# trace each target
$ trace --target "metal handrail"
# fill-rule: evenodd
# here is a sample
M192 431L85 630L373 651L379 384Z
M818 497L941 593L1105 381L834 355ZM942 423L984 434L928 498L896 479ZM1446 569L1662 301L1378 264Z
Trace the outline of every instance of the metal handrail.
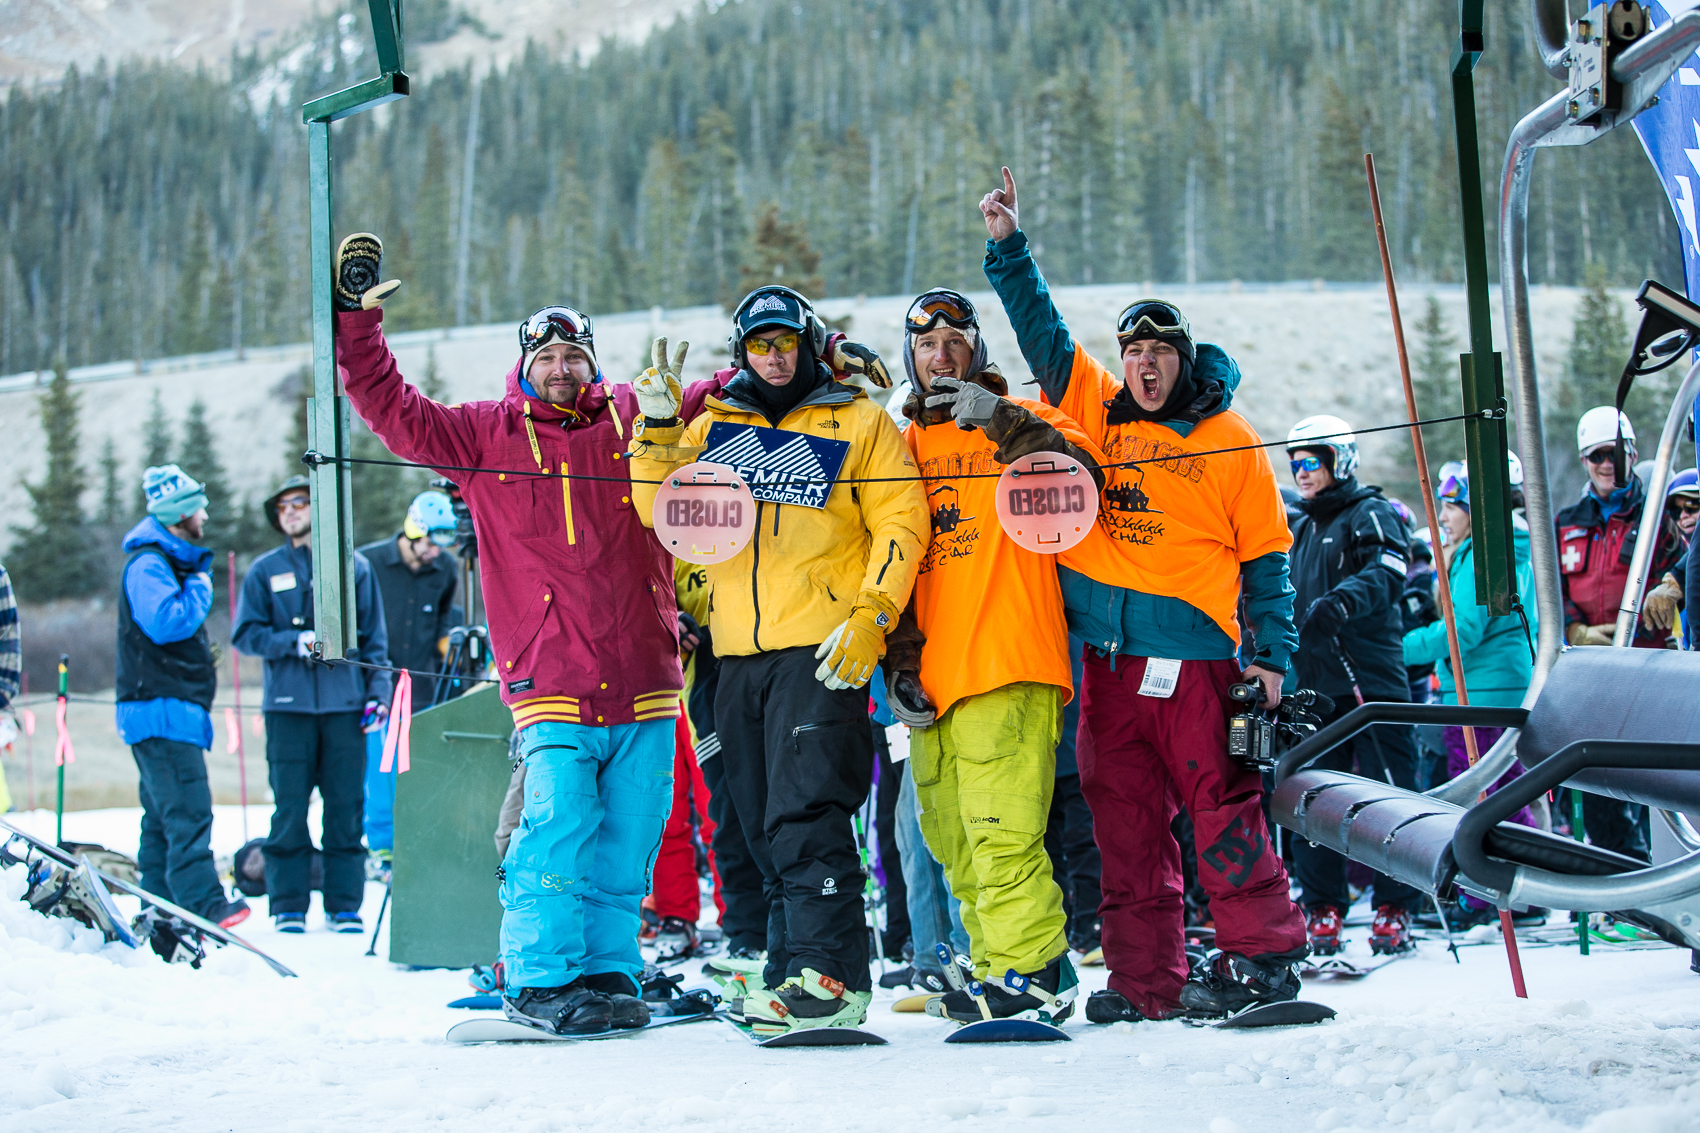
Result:
M1663 502L1680 434L1700 390L1700 360L1689 369L1673 401L1662 430L1653 468L1646 485L1639 531L1616 621L1612 643L1613 647L1630 647L1633 642L1636 620L1639 614L1653 557L1665 518Z

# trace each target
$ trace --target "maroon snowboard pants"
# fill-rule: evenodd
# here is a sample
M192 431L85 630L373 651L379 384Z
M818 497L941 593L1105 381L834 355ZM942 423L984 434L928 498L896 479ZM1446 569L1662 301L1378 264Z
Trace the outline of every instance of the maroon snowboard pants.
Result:
M1184 804L1194 824L1200 881L1210 897L1219 949L1248 956L1287 952L1306 944L1305 921L1288 894L1288 877L1267 830L1260 807L1261 776L1228 759L1226 733L1230 688L1242 670L1231 660L1183 661L1174 693L1165 699L1139 694L1147 659L1124 656L1105 658L1089 648L1085 652L1077 753L1083 791L1091 809L1102 860L1102 943L1111 986L1148 1018L1162 1018L1180 1009L1178 995L1187 977L1180 851L1169 825Z

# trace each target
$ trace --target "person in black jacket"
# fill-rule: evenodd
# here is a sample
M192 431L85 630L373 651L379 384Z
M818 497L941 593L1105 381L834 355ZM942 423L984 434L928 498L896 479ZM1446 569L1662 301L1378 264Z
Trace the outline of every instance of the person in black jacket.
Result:
M420 493L410 505L400 533L356 549L368 562L381 595L390 664L413 671L413 705L416 712L432 706L439 681L427 674L437 671L446 649L447 636L459 617L455 604L460 562L448 549L456 540L456 520L449 497L435 490ZM364 824L367 847L385 869L393 846L394 768L387 774L380 771L384 732L381 728L367 734Z
M308 803L316 787L323 802L324 911L327 926L339 932L360 933L363 927L359 911L364 893L366 851L361 843L366 730L381 727L391 689L381 597L365 557L354 555L358 661L366 667L314 661L310 492L306 476L291 477L263 504L269 521L286 539L284 545L255 559L244 580L232 642L240 652L265 659L263 704L270 783L276 807L265 852L268 905L278 931L303 933L310 896L311 839L307 825Z
M1402 652L1403 620L1401 598L1405 586L1408 534L1404 521L1379 488L1356 481L1357 447L1349 425L1335 416L1308 417L1293 427L1286 446L1301 497L1290 556L1300 643L1294 662L1298 685L1331 697L1335 705L1322 722L1332 722L1367 700L1409 701L1409 687ZM1337 953L1350 895L1342 856L1301 839L1294 844L1294 857L1312 952L1321 955ZM1409 728L1370 728L1315 763L1317 767L1351 771L1404 788L1414 790L1416 754ZM1410 948L1409 922L1417 891L1391 878L1377 874L1374 884L1375 915L1370 944L1377 953Z

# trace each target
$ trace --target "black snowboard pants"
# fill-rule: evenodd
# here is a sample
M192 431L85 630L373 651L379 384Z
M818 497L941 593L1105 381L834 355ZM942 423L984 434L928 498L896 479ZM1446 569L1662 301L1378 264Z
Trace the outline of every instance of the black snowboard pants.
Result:
M323 902L326 914L360 909L364 893L366 852L362 842L366 742L358 711L320 714L265 712L267 762L275 809L265 849L269 913L306 912L309 906L312 844L307 822L310 799L315 786L322 799Z
M884 726L871 722L871 733L876 754L877 781L876 787L875 826L877 837L879 870L883 878L886 927L882 943L887 959L900 958L904 947L910 942L911 930L907 905L907 890L896 833L896 808L902 780L902 763L892 761L890 747Z
M721 659L715 713L727 786L752 854L762 872L770 902L765 980L770 988L810 967L856 991L870 991L869 940L864 915L862 872L851 818L867 798L872 785L873 748L866 689L829 690L813 676L818 663L810 646Z
M193 744L154 737L131 746L139 773L138 792L143 810L138 858L142 888L202 916L217 920L224 915L228 902L211 852L212 802L204 751Z
M1416 790L1416 752L1413 727L1379 726L1365 731L1308 765L1319 769L1345 771L1408 790ZM1296 876L1302 892L1299 904L1308 912L1319 905L1334 905L1345 916L1351 904L1344 857L1333 851L1297 837L1291 842ZM1413 887L1378 873L1374 876L1373 906L1391 905L1414 913L1424 906L1424 898ZM1335 711L1323 720L1324 725L1334 722L1357 705L1337 702Z
M1045 847L1052 861L1053 874L1063 891L1071 941L1094 937L1101 897L1101 855L1095 841L1092 816L1081 789L1079 773L1057 775L1045 836Z
M727 951L746 949L758 951L766 950L769 907L763 874L754 857L744 829L739 821L726 780L726 757L722 749L706 760L699 759L699 765L709 792L708 812L715 826L712 845L725 910L720 921Z

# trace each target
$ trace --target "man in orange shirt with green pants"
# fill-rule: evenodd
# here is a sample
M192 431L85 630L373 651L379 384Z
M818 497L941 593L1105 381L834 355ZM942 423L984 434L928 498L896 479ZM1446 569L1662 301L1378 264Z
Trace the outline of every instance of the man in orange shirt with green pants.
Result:
M970 938L973 968L994 1017L1035 1017L1042 1010L1058 1023L1071 1015L1078 981L1069 962L1062 897L1043 844L1053 786L1062 707L1073 694L1066 628L1054 557L1025 549L1005 533L996 514L997 477L1008 463L1033 452L1058 451L1080 460L1102 487L1096 453L1080 429L1059 411L1036 401L1009 398L1002 374L988 364L976 310L965 295L939 288L917 298L907 318L905 360L913 391L902 411L910 419L903 435L923 479L932 521L932 538L920 564L911 609L926 642L917 655L900 631L887 643L891 685L907 708L931 707L937 721L912 735L911 764L925 840L944 866ZM964 990L943 996L943 1013L964 1023L982 1019L979 1006ZM1011 972L1028 978L1019 988L1004 983Z
M1005 168L1002 185L979 204L990 236L984 270L1000 298L1046 400L1070 416L1105 455L1108 484L1094 531L1060 559L1060 581L1070 629L1086 642L1077 757L1103 860L1102 940L1110 987L1090 997L1086 1014L1095 1023L1186 1015L1219 1017L1253 1005L1297 998L1296 963L1307 954L1304 919L1288 896L1288 879L1260 811L1260 775L1227 756L1228 689L1242 679L1262 682L1267 708L1277 704L1296 638L1287 552L1291 542L1271 463L1250 423L1229 408L1240 372L1221 348L1195 342L1181 312L1161 300L1136 301L1117 322L1122 377L1115 376L1073 339L1052 301L1019 227L1014 180ZM1169 825L1183 804L1194 823L1199 879L1209 895L1219 950L1190 972L1184 949L1180 852ZM1243 670L1236 610L1241 604L1255 641Z

